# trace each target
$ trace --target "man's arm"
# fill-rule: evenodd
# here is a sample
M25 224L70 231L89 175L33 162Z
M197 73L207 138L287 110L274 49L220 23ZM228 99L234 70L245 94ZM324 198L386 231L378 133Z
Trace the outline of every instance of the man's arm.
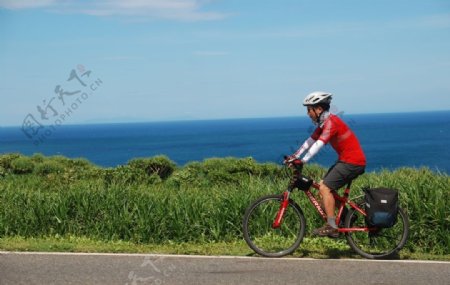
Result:
M326 144L321 140L316 140L311 146L308 151L301 160L302 160L303 163L307 163L311 158L319 152L319 150Z
M311 137L309 137L302 145L293 155L294 157L298 159L301 155L304 152L310 148L316 141Z

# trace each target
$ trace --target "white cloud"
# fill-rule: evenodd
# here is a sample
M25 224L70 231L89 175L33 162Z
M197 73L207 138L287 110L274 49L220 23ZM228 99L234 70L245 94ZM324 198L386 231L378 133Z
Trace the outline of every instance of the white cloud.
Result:
M13 9L47 8L52 11L66 13L77 13L98 16L123 16L149 18L155 18L184 21L195 21L218 20L226 18L228 15L220 12L206 11L202 11L204 6L211 1L199 0L107 0L91 1L87 2L83 1L67 0L0 0L0 8Z

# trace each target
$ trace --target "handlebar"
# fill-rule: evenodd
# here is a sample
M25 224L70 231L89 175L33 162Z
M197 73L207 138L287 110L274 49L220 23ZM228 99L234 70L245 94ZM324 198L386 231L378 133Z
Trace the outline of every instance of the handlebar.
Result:
M313 184L313 180L302 175L302 172L304 164L300 159L295 158L288 156L284 156L284 164L285 164L287 168L285 168L286 172L286 174L291 175L292 175L290 180L288 189L290 189L289 191L294 190L292 189L308 190L311 186ZM294 171L291 173L289 173L288 168L292 169Z
M299 159L290 159L291 157L286 155L284 156L284 160L283 162L287 167L292 168L300 172L302 172L301 171L303 167L303 162Z

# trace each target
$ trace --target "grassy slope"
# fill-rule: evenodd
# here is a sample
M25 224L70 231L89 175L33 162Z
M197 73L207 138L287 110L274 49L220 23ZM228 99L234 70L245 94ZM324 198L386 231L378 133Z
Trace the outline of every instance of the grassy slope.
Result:
M111 252L149 252L247 255L252 253L242 240L240 226L243 211L250 202L261 195L281 192L287 181L279 167L271 164L259 164L251 159L211 159L179 168L166 158L136 159L126 165L109 169L98 168L85 160L73 160L62 157L47 157L36 155L29 157L9 154L0 156L0 202L3 206L0 212L0 248L7 250L53 250ZM436 173L424 168L418 169L405 168L394 171L383 171L365 174L353 184L352 197L360 195L362 186L385 186L399 189L403 206L410 216L411 226L410 241L402 252L404 258L439 259L448 259L450 245L448 197L450 193L448 175ZM308 236L295 255L318 257L355 256L343 240L315 239ZM308 231L322 223L313 209L297 191L294 197L303 208L308 221ZM326 169L316 166L309 166L305 171L310 177L320 178Z

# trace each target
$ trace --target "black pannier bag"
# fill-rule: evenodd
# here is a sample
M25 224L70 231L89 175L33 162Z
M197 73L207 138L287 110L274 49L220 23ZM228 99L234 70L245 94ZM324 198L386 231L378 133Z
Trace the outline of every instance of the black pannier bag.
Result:
M376 227L387 228L394 226L397 221L398 207L399 202L398 197L398 193L396 190L387 188L374 188L372 189L365 189L365 207L367 215L366 220L368 226L372 226Z

